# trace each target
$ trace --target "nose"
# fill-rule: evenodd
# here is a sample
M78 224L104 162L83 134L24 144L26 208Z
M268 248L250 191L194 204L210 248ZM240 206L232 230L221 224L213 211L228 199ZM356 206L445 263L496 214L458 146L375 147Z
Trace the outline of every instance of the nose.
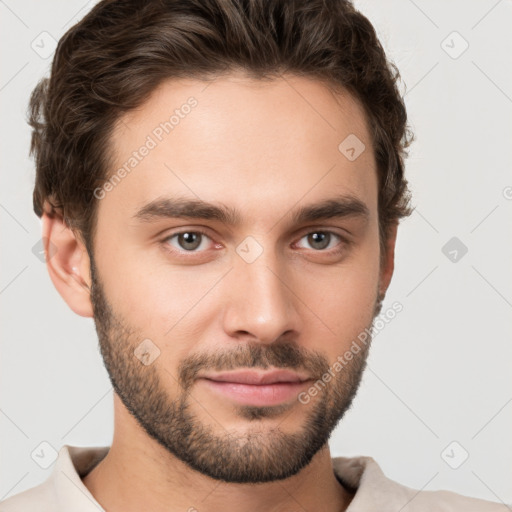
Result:
M286 335L297 336L301 328L301 321L298 309L298 299L293 292L292 273L286 269L284 264L280 264L272 251L266 249L255 262L249 263L240 258L235 258L233 270L229 273L228 294L223 320L225 332L232 337L239 338L243 336L264 343L271 343Z

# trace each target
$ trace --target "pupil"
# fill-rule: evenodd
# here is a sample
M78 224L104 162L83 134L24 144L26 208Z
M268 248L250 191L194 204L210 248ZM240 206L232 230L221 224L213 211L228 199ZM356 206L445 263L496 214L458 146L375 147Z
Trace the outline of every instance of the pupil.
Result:
M179 235L180 240L181 238L180 244L185 249L193 249L197 248L200 244L200 236L196 233L187 232ZM182 240L183 242L182 244L181 242Z
M309 235L309 241L314 248L316 243L317 244L321 245L320 246L316 245L317 250L318 249L322 249L326 248L329 244L329 240L330 234L328 233L324 233L320 232L318 233L314 233Z

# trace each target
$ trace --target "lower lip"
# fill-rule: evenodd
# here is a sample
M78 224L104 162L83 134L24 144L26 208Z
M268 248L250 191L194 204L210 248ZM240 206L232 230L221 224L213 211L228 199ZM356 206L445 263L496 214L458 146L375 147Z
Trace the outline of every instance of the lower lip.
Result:
M199 379L207 384L209 388L217 392L242 404L258 406L264 406L275 405L295 399L302 389L309 384L309 381L297 382L284 382L262 385L256 385L227 382L215 381L208 379Z

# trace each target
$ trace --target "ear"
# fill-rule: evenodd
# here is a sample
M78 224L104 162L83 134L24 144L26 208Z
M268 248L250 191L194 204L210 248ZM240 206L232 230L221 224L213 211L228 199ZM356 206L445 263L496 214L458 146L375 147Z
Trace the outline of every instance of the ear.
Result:
M384 254L382 254L380 275L379 292L383 298L391 281L394 270L394 254L397 235L398 221L391 225L388 231L388 237L386 245L384 249Z
M50 277L58 292L73 311L77 314L84 317L93 317L93 310L90 298L90 261L85 245L76 237L74 232L66 224L60 214L53 212L51 216L44 212L42 218L42 234L47 266Z

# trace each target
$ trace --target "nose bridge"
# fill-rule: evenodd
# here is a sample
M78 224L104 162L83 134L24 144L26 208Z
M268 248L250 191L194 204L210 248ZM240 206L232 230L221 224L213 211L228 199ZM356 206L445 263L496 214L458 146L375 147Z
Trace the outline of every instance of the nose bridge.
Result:
M258 340L264 342L272 342L287 331L298 329L298 314L296 310L290 284L286 282L287 271L280 262L279 257L273 249L260 247L256 247L253 241L249 240L247 245L241 244L237 249L237 254L234 259L234 267L230 275L230 298L228 302L225 319L225 329L232 334L243 331L250 334Z

